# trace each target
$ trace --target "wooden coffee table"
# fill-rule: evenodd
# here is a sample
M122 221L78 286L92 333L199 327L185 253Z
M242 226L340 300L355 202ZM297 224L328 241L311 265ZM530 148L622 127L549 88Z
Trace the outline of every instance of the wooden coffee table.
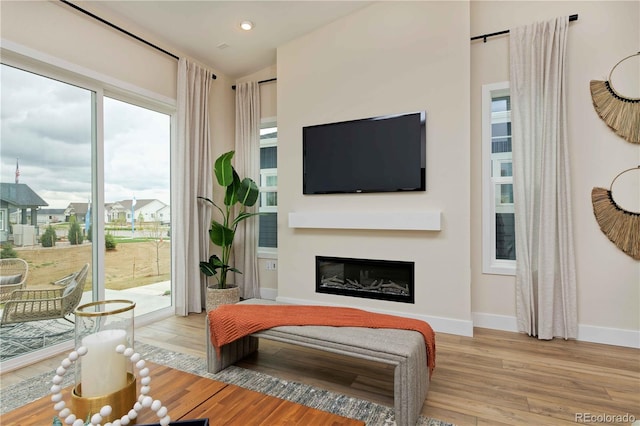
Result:
M263 394L149 362L146 363L151 372L151 397L158 399L167 407L172 420L209 418L211 426L218 425L319 425L346 426L365 425L364 422L343 417ZM0 416L0 425L27 426L39 425L46 426L51 425L53 417L57 414L48 395ZM137 420L138 424L159 422L157 417L150 409L143 409ZM64 400L68 402L71 386L63 390Z

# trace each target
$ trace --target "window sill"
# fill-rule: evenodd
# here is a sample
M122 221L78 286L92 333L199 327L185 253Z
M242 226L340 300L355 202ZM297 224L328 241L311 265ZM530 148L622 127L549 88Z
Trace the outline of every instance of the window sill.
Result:
M278 257L277 248L258 248L257 255L258 259L277 259Z
M495 264L488 266L483 266L483 274L498 275L507 275L516 276L516 271L515 262L513 262L513 265L499 265Z

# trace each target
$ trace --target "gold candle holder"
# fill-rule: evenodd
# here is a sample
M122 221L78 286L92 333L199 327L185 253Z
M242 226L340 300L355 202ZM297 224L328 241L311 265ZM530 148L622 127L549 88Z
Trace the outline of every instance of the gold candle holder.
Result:
M133 353L134 335L134 302L127 300L105 300L90 303L79 306L75 312L75 332L76 348L84 348L84 355L79 357L75 365L75 386L72 393L71 404L78 419L86 419L100 412L103 406L111 406L111 412L103 422L119 419L128 414L137 400L137 386L132 364L129 359ZM126 352L123 348L128 348Z
M94 414L99 413L104 406L108 405L112 407L112 411L110 415L103 418L103 423L110 422L120 418L131 410L136 400L137 387L136 378L132 373L127 373L127 385L123 388L115 392L103 396L91 397L82 397L81 383L75 386L71 394L71 404L78 419L85 419ZM130 422L135 425L135 419Z

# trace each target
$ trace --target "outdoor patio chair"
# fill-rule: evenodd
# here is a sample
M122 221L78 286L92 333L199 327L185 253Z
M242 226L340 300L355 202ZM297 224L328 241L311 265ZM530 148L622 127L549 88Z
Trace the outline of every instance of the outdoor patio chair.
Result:
M90 264L85 264L80 271L67 277L68 283L62 287L57 289L35 290L17 290L12 293L10 300L6 300L0 321L0 326L13 323L62 318L73 323L67 316L73 313L81 300Z
M18 258L6 258L4 259L0 259L0 303L10 298L13 291L25 288L28 271L28 265L25 260Z

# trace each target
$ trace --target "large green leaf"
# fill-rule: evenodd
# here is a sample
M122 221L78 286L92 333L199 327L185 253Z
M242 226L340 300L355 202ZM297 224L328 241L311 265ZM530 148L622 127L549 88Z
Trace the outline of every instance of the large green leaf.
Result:
M233 168L231 162L231 160L236 152L230 151L223 154L215 161L214 168L214 173L219 184L225 187L230 185L233 181Z
M209 234L211 242L216 245L222 247L228 246L232 244L234 236L234 230L230 229L215 221L212 221L211 227L209 231Z
M201 272L207 276L215 276L217 273L216 268L211 265L210 263L202 261L200 261L200 268Z
M256 213L243 212L238 215L232 222L231 226L235 226L238 223L253 216L256 216L266 214L266 212L254 212Z
M217 255L212 255L207 262L202 261L199 263L201 272L207 276L214 276L217 274L217 270L223 267L224 265Z
M237 194L238 200L242 205L249 207L253 206L256 202L258 198L259 194L259 188L253 180L249 178L245 178L240 184L237 190Z
M232 169L233 179L230 185L226 189L224 203L227 206L231 206L235 204L238 200L237 195L238 189L241 184L240 179L234 168Z
M213 254L215 255L210 256L209 261L210 264L216 267L221 267L225 266L224 264L217 255Z

